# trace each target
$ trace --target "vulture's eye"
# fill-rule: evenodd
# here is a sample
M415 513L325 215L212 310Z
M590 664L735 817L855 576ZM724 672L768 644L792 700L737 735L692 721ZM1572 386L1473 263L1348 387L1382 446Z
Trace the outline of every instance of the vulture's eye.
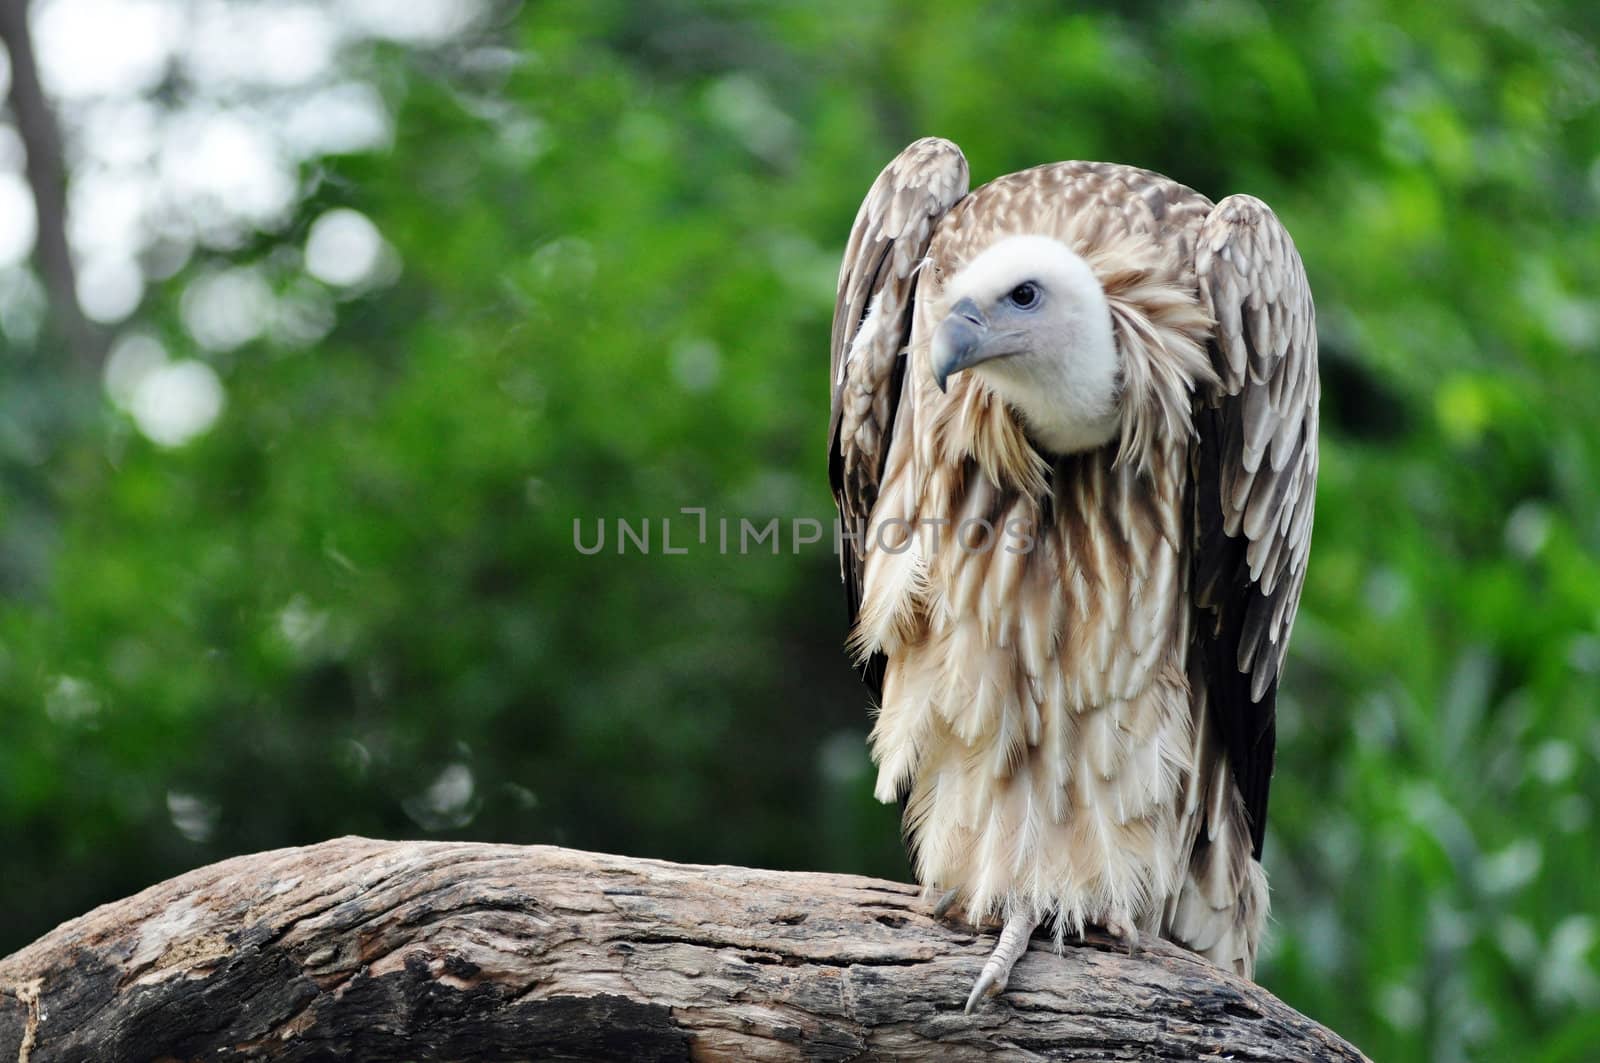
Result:
M1025 310L1033 308L1039 302L1039 288L1032 282L1026 282L1019 285L1008 294L1007 298L1015 307Z

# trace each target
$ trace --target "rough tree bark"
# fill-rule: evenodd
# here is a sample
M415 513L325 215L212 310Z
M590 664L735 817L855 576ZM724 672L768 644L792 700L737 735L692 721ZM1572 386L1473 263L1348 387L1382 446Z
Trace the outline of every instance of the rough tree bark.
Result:
M973 1017L962 1014L965 995L993 941L993 935L934 920L915 886L848 876L683 865L549 848L457 843L398 843L350 838L242 857L191 872L74 920L0 962L0 1058L29 1062L172 1059L409 1059L837 1060L878 1058L1360 1061L1360 1052L1264 991L1162 942L1131 956L1109 940L1070 947L1060 957L1042 940L1020 961L1006 994Z

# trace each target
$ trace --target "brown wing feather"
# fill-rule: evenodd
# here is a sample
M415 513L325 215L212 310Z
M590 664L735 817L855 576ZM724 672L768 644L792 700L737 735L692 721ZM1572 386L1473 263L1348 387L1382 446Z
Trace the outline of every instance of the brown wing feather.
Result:
M878 176L857 213L841 268L832 334L830 452L830 479L841 519L848 531L863 528L877 497L898 404L911 325L916 275L938 220L967 193L969 176L966 160L954 143L937 138L922 138L904 149ZM851 629L855 624L861 601L862 563L849 537L841 542L841 565ZM876 695L881 693L883 661L868 661L864 676Z
M1260 858L1275 749L1274 697L1302 586L1311 532L1317 462L1318 376L1314 307L1301 260L1287 231L1264 202L1241 195L1223 199L1207 218L1197 246L1196 273L1202 303L1217 323L1211 354L1222 388L1196 401L1193 598L1197 614L1195 637L1210 701L1249 820L1254 854Z

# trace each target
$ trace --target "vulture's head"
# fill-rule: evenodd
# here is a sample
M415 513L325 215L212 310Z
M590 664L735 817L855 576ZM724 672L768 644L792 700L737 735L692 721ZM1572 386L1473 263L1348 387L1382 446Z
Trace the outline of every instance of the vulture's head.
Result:
M1044 448L1060 455L1095 448L1111 440L1119 428L1122 369L1106 294L1086 261L1056 239L1040 236L1014 236L999 241L978 255L947 283L945 294L949 309L935 331L930 354L936 384L943 390L950 375L970 371L1018 413L1031 437Z

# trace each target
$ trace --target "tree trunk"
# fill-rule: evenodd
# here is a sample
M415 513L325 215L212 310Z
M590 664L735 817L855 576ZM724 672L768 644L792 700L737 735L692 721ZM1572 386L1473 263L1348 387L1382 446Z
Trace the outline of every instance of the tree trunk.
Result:
M962 1013L965 997L995 939L992 933L934 920L917 887L851 876L682 865L552 848L346 839L241 857L197 870L71 921L0 963L0 1057L27 1063L164 1059L413 1060L613 1059L634 1060L1061 1059L1361 1061L1358 1050L1265 992L1172 945L1153 941L1134 957L1107 938L1055 953L1040 939L1019 963L1006 993L971 1017Z
M37 225L35 256L49 302L50 322L68 350L74 367L91 380L99 369L104 339L84 315L78 303L76 273L67 238L67 172L58 124L43 90L35 56L29 24L29 0L0 0L0 39L9 54L11 79L9 98L13 118L26 153L25 172L34 201Z

